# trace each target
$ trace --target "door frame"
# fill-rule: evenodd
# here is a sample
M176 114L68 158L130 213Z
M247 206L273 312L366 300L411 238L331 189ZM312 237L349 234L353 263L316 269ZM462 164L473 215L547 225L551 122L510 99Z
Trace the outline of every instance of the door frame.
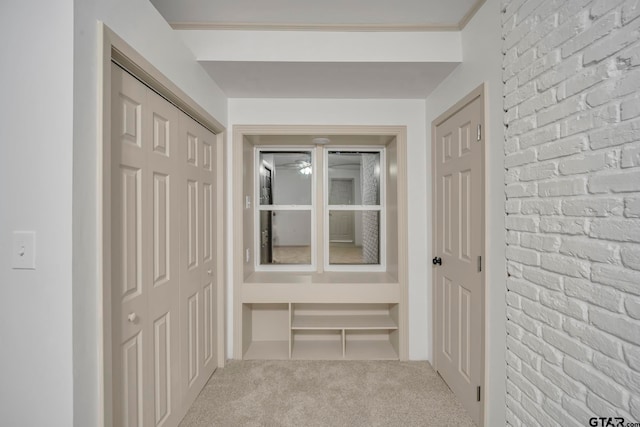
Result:
M487 162L486 158L487 152L486 146L487 124L487 86L482 83L436 118L431 125L431 202L432 237L430 250L432 257L436 252L436 218L434 214L436 189L437 184L434 178L436 169L436 128L473 101L479 98L482 109L481 116L481 146L482 172L481 176L484 193L482 200L482 207L480 211L482 228L481 233L481 245L483 249L482 257L481 286L482 293L481 297L482 305L481 310L482 314L481 361L482 370L480 375L481 397L481 427L484 426L488 395L486 391L486 364L487 360L486 341L487 333L486 328L488 323L486 319L487 297L486 282L487 246L486 237L487 233L486 212L487 206L486 202L487 188L486 166ZM436 269L433 267L431 278L431 315L433 367L437 372L438 368L436 361L437 341L435 330L436 324Z
M159 94L216 135L216 204L223 207L217 211L215 228L218 237L216 245L217 266L216 283L217 367L224 367L226 350L225 346L226 340L225 336L226 242L229 236L224 225L227 219L225 206L226 194L226 128L105 24L100 22L98 28L98 43L99 61L97 69L98 112L97 137L98 145L96 162L97 174L97 228L99 252L97 257L98 277L98 342L99 426L113 427L112 347L111 264L111 73L112 60L133 75L144 84Z

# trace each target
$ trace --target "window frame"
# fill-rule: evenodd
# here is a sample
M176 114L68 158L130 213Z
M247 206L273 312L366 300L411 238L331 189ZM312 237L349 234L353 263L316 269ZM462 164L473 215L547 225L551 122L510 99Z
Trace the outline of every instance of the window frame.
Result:
M327 145L322 147L323 151L323 168L322 175L323 205L322 209L323 221L323 247L324 251L323 264L324 271L353 272L387 272L386 257L386 178L386 147L374 146L359 146ZM378 205L329 205L329 151L372 153L380 153L380 200ZM329 216L331 210L356 211L379 211L379 264L329 264L330 239Z
M318 242L317 237L316 199L317 189L317 154L314 146L273 146L261 145L254 147L254 160L253 164L254 186L253 208L254 218L254 267L255 271L288 272L316 272L318 268L317 263ZM309 211L311 219L311 264L260 264L261 255L260 248L260 217L259 212L264 210L271 211ZM262 205L260 202L260 179L259 168L261 165L260 154L263 152L308 152L311 157L311 205ZM273 175L272 181L276 174L275 165L272 170Z

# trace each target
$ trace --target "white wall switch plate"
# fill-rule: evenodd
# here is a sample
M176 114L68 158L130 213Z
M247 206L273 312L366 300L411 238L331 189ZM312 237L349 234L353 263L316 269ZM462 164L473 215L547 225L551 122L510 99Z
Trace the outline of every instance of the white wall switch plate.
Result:
M13 234L12 259L12 269L30 269L35 270L36 268L35 260L36 252L36 233L33 231L14 231Z
M249 196L245 196L245 208L248 209L251 207L251 198Z

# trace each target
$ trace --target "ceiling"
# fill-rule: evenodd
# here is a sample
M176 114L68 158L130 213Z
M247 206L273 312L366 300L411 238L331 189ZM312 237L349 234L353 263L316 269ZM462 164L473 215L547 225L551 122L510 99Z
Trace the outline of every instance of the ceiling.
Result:
M450 30L461 29L485 0L362 0L150 0L169 23L178 23L188 30L190 25L212 24L207 30L233 29L261 31L265 29L251 25L270 24L274 30L280 25L289 30L335 30L335 26L354 26L348 31L364 31L357 26L363 25L383 31L415 31L416 26L427 31L445 27ZM340 62L267 62L248 59L242 61L218 60L214 57L199 60L205 70L229 98L325 98L348 99L425 99L451 72L460 63L419 61L411 62L359 62L355 60Z
M339 24L424 25L458 25L474 7L478 0L380 0L206 0L150 0L168 22L203 22L226 23L245 23L262 24L266 23L306 25L323 24Z

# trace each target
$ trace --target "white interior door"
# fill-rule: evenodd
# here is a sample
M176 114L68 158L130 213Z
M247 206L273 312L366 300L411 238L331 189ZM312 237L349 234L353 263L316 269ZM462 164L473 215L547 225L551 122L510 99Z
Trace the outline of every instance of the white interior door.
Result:
M483 200L484 196L483 177L483 147L478 126L482 123L483 109L481 97L477 97L436 127L434 141L435 146L433 163L434 195L433 213L434 217L434 260L435 313L434 336L436 368L477 424L481 425L481 406L483 397L480 390L483 380L483 327L484 323L483 296L483 279L480 264L483 253ZM440 257L441 265L435 264Z
M179 389L179 314L178 245L177 163L172 160L177 157L178 110L162 99L120 68L112 64L112 241L113 281L112 285L113 339L114 424L124 426L170 426L179 423L180 394Z
M354 243L355 235L355 220L354 211L330 211L330 242L337 242ZM354 180L349 178L333 178L330 183L329 198L330 204L339 205L350 205L355 203L354 196Z
M182 195L180 235L181 257L180 263L181 279L180 298L182 325L181 331L182 373L183 394L185 408L190 406L204 386L216 367L217 342L215 309L216 305L215 278L215 239L214 228L216 211L214 207L214 158L215 136L191 118L183 115L180 122L180 155L183 172L180 191Z

